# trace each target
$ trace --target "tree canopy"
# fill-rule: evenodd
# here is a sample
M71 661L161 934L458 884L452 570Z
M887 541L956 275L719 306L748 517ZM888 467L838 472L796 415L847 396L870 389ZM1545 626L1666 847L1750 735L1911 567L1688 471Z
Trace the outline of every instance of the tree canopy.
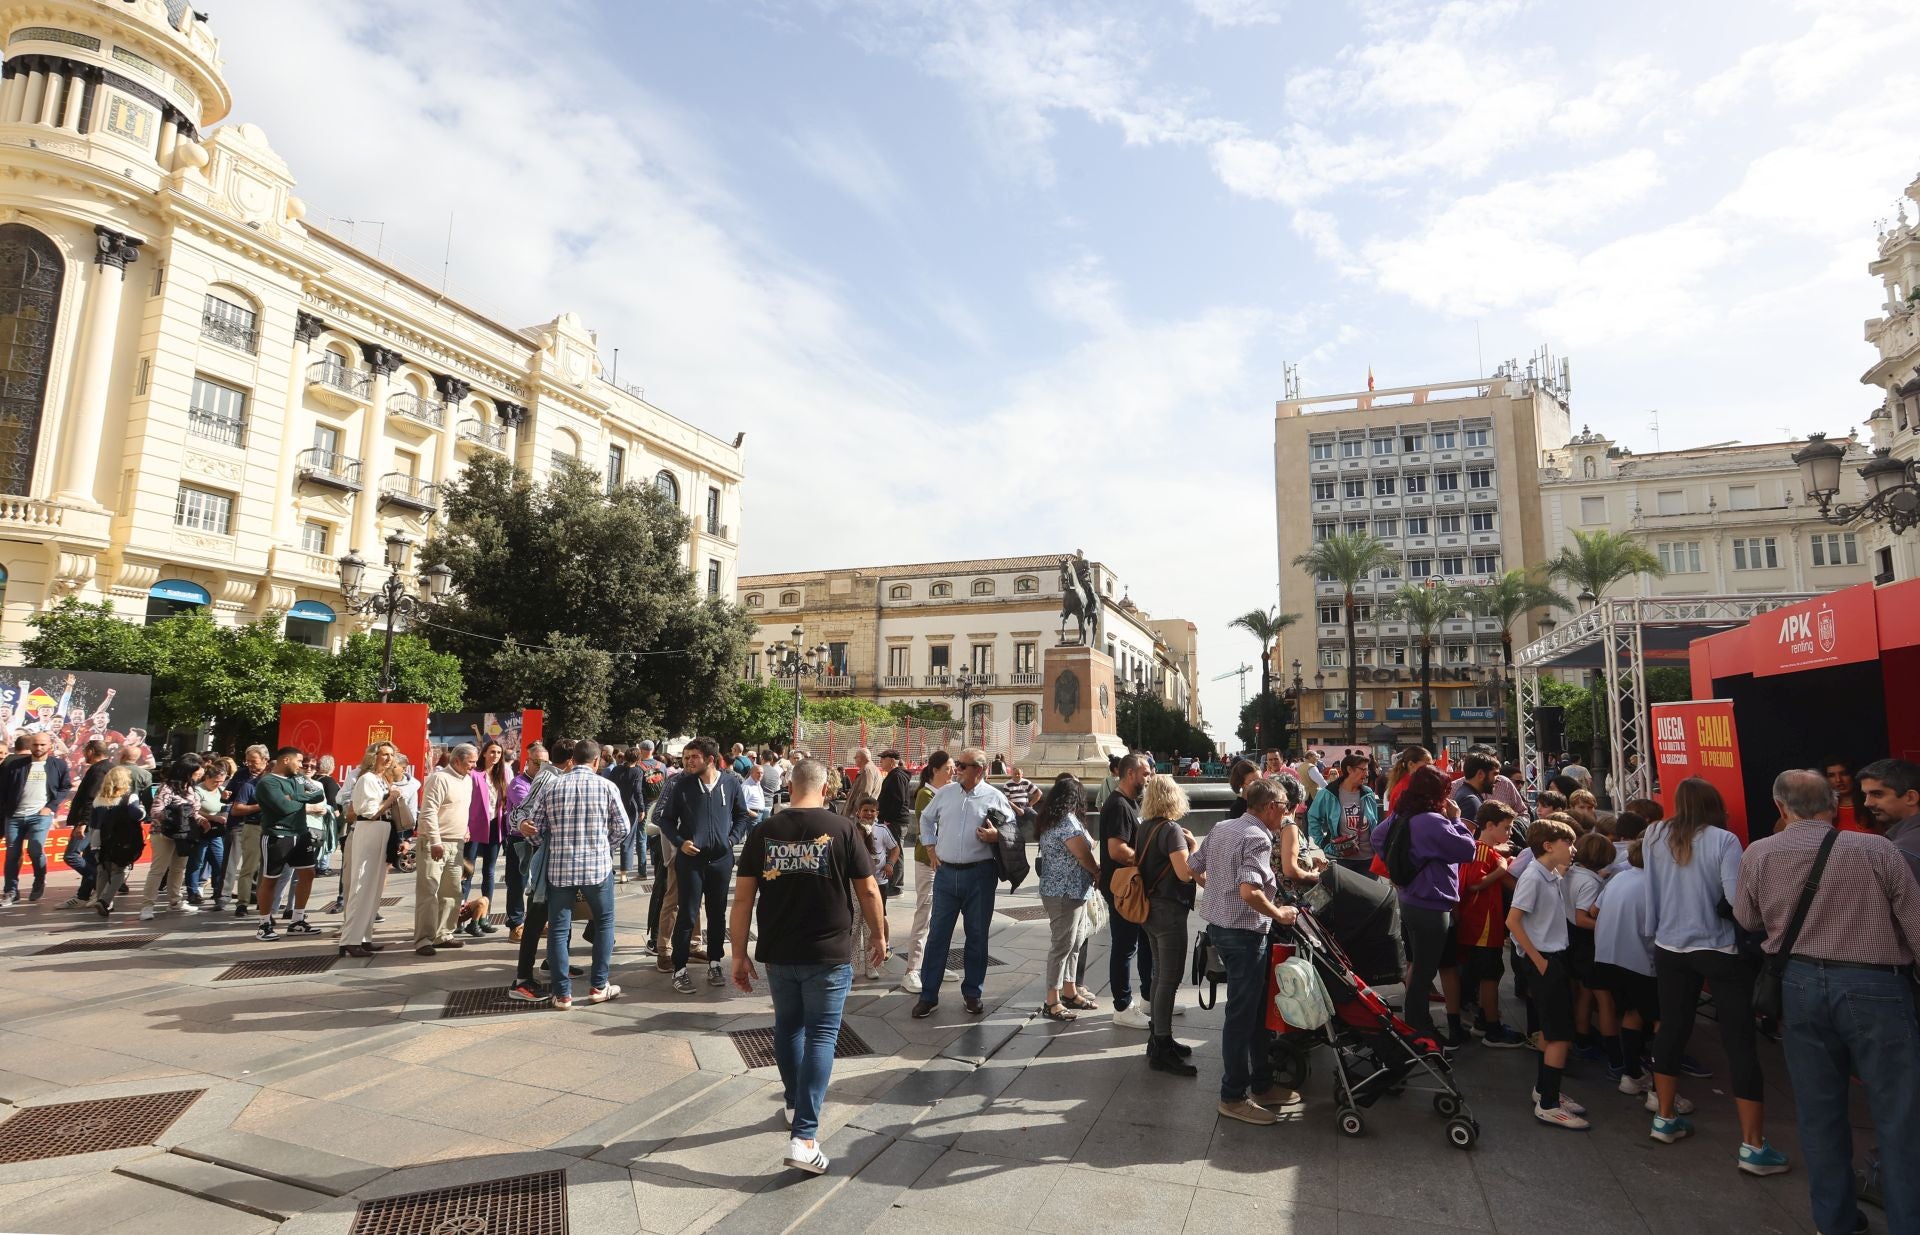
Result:
M608 491L598 473L567 459L540 483L503 460L478 457L444 493L445 527L423 548L423 564L445 564L453 571L453 589L426 632L434 647L458 656L468 676L468 703L510 707L544 700L555 715L549 730L620 734L691 732L729 714L754 622L727 598L700 595L684 558L690 521L650 484L625 484Z

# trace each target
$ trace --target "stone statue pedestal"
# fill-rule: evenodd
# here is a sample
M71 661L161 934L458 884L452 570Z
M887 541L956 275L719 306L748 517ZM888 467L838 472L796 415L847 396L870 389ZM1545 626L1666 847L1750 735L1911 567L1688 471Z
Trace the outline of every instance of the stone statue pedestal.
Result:
M1087 785L1092 796L1108 774L1108 759L1129 749L1117 734L1117 699L1113 661L1103 652L1088 646L1057 646L1044 650L1041 725L1030 746L1024 765L1027 775L1044 786L1062 772L1071 773Z

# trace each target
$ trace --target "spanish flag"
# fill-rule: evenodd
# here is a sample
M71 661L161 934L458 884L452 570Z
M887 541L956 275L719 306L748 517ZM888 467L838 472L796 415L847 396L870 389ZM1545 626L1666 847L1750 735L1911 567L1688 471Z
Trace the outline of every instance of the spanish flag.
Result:
M1367 389L1372 392L1375 388L1375 380L1373 372L1369 364L1367 372Z

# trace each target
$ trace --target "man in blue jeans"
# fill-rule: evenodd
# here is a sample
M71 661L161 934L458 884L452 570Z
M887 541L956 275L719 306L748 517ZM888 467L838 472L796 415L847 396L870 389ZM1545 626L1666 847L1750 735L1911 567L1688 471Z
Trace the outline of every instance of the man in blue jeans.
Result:
M1150 1024L1144 1007L1134 1007L1130 971L1137 966L1143 998L1151 993L1153 977L1151 950L1143 926L1129 921L1112 908L1111 883L1115 870L1135 864L1133 845L1140 823L1137 807L1151 766L1143 755L1133 754L1121 757L1115 765L1115 785L1102 803L1099 821L1099 888L1108 905L1110 940L1109 963L1110 990L1115 1011L1113 1022L1118 1027L1146 1030Z
M986 754L971 747L954 759L955 778L935 793L920 817L921 838L934 873L933 904L921 977L921 993L911 1015L922 1020L935 1010L956 922L964 926L963 1005L970 1014L983 1014L982 992L988 955L988 938L999 875L995 856L1000 824L1013 820L1012 808L1001 790L986 782Z
M1906 970L1920 955L1920 888L1895 844L1877 834L1834 831L1835 800L1822 772L1790 769L1777 777L1772 794L1785 823L1742 854L1733 913L1743 927L1766 936L1765 950L1778 956L1824 841L1833 838L1831 851L1785 964L1782 980L1782 1041L1793 1089L1815 1226L1824 1235L1846 1235L1869 1229L1856 1203L1850 1118L1851 1078L1860 1078L1876 1134L1888 1230L1920 1231L1920 1031L1916 1030L1914 995Z
M520 831L545 849L544 877L548 888L548 954L553 983L551 1007L564 1011L573 1008L568 958L575 898L585 899L591 920L593 954L587 1003L596 1004L617 998L621 988L610 983L610 965L614 942L614 853L631 828L617 789L592 769L601 748L589 738L573 744L573 767L549 781Z
M749 925L758 916L758 960L765 964L775 1013L774 1044L790 1137L785 1165L817 1176L828 1169L829 1161L818 1141L821 1112L830 1079L846 996L853 981L852 929L855 898L869 931L870 953L861 960L871 967L885 961L883 910L869 852L851 820L825 809L822 794L828 769L818 761L804 760L792 771L791 804L751 830L740 854L729 932L733 950L732 981L739 990L751 994L755 969L747 953Z
M672 852L678 913L672 928L673 988L680 994L691 994L695 988L688 970L693 938L705 910L709 987L725 986L722 963L727 925L726 902L733 870L733 851L756 820L747 807L738 776L724 769L717 743L709 737L695 737L683 749L684 774L674 780L669 799L656 814L664 853Z
M1269 926L1275 922L1290 926L1298 915L1293 906L1276 904L1279 890L1271 859L1274 834L1290 822L1286 794L1269 780L1255 777L1242 791L1248 808L1244 815L1218 823L1188 860L1196 876L1207 876L1199 908L1210 939L1228 973L1228 997L1222 1025L1222 1080L1218 1113L1243 1122L1266 1125L1279 1122L1272 1108L1298 1102L1298 1093L1274 1085L1269 1052L1271 1036L1265 1027Z
M19 880L23 853L30 854L33 878L29 900L39 901L44 894L47 871L45 846L58 806L72 795L72 781L66 760L51 758L52 737L43 731L16 740L15 752L0 764L0 816L5 818L5 887L0 896L0 908L19 901Z

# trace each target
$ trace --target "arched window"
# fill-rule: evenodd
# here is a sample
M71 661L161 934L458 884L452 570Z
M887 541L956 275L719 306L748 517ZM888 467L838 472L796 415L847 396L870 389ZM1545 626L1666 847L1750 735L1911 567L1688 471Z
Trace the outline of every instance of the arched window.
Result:
M906 600L911 598L911 588L907 585L894 585L889 590L889 598L895 600Z
M0 226L0 339L7 341L6 380L0 387L0 492L23 496L30 492L64 275L64 262L55 244L39 231L17 223Z
M680 499L680 487L677 479L671 471L663 469L656 474L655 481L655 486L668 500L677 506Z
M745 602L747 608L758 608L763 606L764 600L763 594L757 593L752 593L747 595Z
M1035 705L1029 702L1022 702L1015 705L1013 711L1013 719L1016 724L1030 724L1034 722L1036 712Z
M780 602L781 606L796 606L800 604L800 594L796 591L789 591L781 593Z
M1038 578L1031 576L1024 576L1016 579L1014 585L1016 593L1033 593L1038 591Z
M977 596L994 594L994 582L990 579L978 579L972 583L972 593Z
M952 593L952 583L942 581L934 583L929 590L929 595L935 598L950 597Z
M204 299L201 333L204 338L250 354L256 352L258 313L257 305L251 297L235 288L217 284L208 290Z

